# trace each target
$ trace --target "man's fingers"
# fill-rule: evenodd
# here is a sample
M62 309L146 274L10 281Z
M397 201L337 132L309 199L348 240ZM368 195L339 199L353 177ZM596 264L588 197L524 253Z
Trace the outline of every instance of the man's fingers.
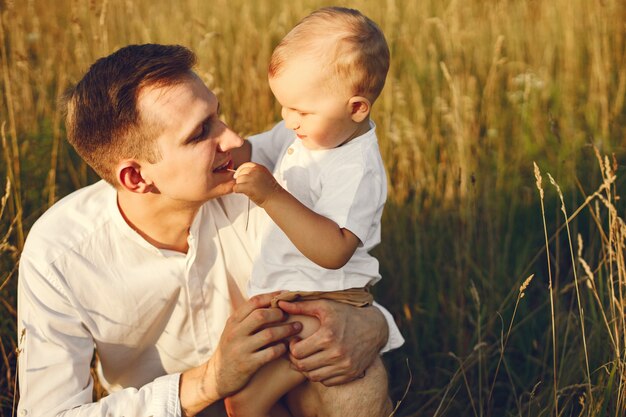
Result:
M269 307L271 299L281 292L272 292L274 293L263 294L257 295L252 297L231 315L230 320L237 322L241 322L245 319L254 311L258 309L265 308Z
M279 306L282 310L291 315L304 315L318 317L319 319L320 313L319 306L317 301L307 301L293 302L279 301Z
M327 367L320 368L310 372L301 372L309 381L314 382L319 382L330 381L331 383L335 380L342 380L344 383L352 380L349 376L345 375L338 369L334 367L329 366Z
M309 372L324 366L328 365L329 360L325 352L321 351L301 359L297 358L290 352L289 357L291 363L293 368L301 372Z
M280 341L301 331L302 325L297 322L293 322L269 327L262 330L249 338L252 344L252 348L255 350L263 348L263 347L274 343Z
M286 317L284 313L278 308L262 308L252 311L241 323L238 332L243 335L251 335L259 331L265 327L282 322Z
M348 374L356 377L358 372L357 366L353 363L349 357L332 351L322 351L301 359L296 358L290 352L289 359L293 368L301 372L306 372L320 380L341 374ZM317 373L323 372L321 376Z
M355 380L354 378L352 379L345 376L337 376L331 378L325 379L320 381L324 386L329 387L341 385L351 382Z
M276 343L278 344L268 346L256 352L251 355L251 360L256 361L256 369L284 355L287 350L286 346L282 343Z
M314 333L306 338L299 341L293 342L290 343L290 352L293 357L297 359L303 359L322 351L326 351L332 347L336 336L322 328L320 328ZM342 353L337 351L336 355L340 355Z
M315 382L319 382L326 386L332 386L344 384L364 377L366 373L362 372L358 373L355 371L348 371L342 367L332 366L327 366L309 371L299 371L310 381Z

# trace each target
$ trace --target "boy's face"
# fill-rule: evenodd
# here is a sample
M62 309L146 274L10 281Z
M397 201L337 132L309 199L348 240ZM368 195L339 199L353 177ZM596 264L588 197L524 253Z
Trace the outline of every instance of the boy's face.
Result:
M216 97L195 74L190 73L190 77L182 82L172 86L148 88L140 93L138 104L141 112L147 116L147 120L154 120L160 131L155 143L161 158L155 163L142 163L142 175L153 183L157 192L167 199L181 203L202 203L210 199L231 192L234 184L232 172L225 170L233 167L230 150L243 144L242 139L227 127L219 118L219 104Z
M355 122L352 117L352 110L349 101L352 96L347 88L332 88L324 76L327 70L324 65L317 60L306 58L299 58L287 63L284 69L277 76L269 78L269 85L275 97L282 107L282 114L286 127L293 130L306 148L311 149L329 149L334 148L363 133L363 124Z

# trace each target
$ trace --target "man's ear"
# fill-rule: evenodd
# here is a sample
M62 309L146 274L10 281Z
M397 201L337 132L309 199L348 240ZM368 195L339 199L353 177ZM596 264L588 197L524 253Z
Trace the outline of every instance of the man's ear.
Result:
M354 122L360 123L368 117L370 113L371 105L370 101L366 98L361 96L354 96L349 100L349 104L351 113L351 117Z
M116 167L117 181L121 187L126 190L137 193L146 193L151 191L154 186L151 181L145 179L142 175L140 163L133 159L122 160Z

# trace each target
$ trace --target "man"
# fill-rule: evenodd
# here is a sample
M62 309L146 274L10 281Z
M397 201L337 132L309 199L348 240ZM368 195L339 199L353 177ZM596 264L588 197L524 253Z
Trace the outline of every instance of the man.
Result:
M19 415L139 415L172 416L224 410L220 400L240 390L260 367L286 353L285 338L298 334L301 325L285 323L282 309L268 307L271 295L261 295L245 301L245 290L258 237L253 223L246 228L246 199L232 194L233 183L231 150L242 145L242 139L220 122L218 100L192 71L196 56L181 46L131 45L97 61L66 98L68 141L104 180L74 193L57 203L33 226L21 257L18 294L18 326L21 334L19 365L20 393ZM294 367L319 384L308 383L294 394L304 410L336 385L351 381L361 375L390 338L401 338L395 326L376 308L357 309L327 301L280 304L287 314L313 315L322 323L319 331L302 341L292 340L288 353ZM98 357L97 371L110 396L93 403L90 365L95 351Z

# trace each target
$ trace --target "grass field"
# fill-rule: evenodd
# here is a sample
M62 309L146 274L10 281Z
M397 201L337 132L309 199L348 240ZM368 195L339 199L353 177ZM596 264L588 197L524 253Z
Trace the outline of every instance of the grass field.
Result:
M623 199L626 153L626 3L622 0L485 1L475 0L361 0L340 3L360 9L382 26L391 48L392 65L385 89L373 112L388 173L390 191L383 222L383 243L375 250L385 279L374 289L378 300L392 311L407 341L403 348L386 356L394 402L402 399L396 416L622 416L626 414L626 230ZM266 83L266 66L272 49L293 24L313 10L332 3L326 1L142 0L0 0L1 92L0 235L0 415L11 415L15 384L17 263L31 224L57 199L96 179L65 142L63 121L55 100L97 58L129 43L179 43L192 48L199 56L198 73L219 97L225 121L242 136L263 130L279 120L279 110Z

